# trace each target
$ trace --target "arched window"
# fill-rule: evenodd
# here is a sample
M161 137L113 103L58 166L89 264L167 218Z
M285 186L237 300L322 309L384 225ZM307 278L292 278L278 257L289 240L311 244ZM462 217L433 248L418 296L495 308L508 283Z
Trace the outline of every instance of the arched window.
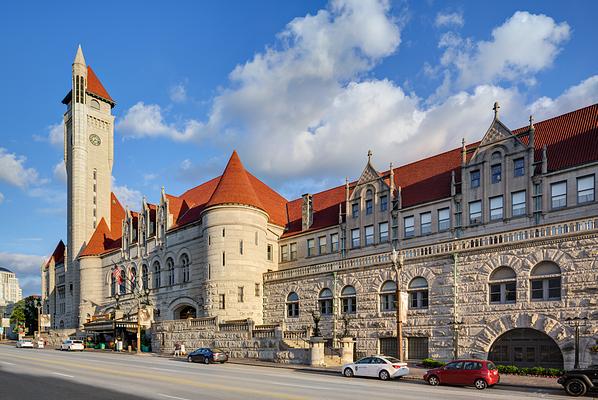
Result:
M130 277L131 289L131 293L134 293L137 288L137 272L135 267L133 265L130 269Z
M299 316L299 297L296 292L291 292L287 297L287 303L286 301L287 311L287 317L294 318Z
M95 109L99 110L100 108L100 104L97 100L93 99L92 99L90 103L90 106Z
M397 287L394 281L389 280L384 283L381 288L380 293L380 311L392 311L396 310L396 291Z
M331 315L333 311L333 295L331 290L327 288L322 289L318 297L319 309L322 315Z
M501 160L502 156L500 152L498 151L496 151L492 153L491 158L493 161L500 160Z
M121 294L125 294L126 292L126 285L127 283L126 272L125 268L121 268L120 272L119 287L119 293Z
M561 271L559 267L556 263L548 261L542 261L533 268L530 275L531 287L531 299L534 301L542 301L561 300Z
M366 193L365 207L366 215L371 215L373 212L373 193L371 189L367 189Z
M190 269L189 256L186 254L182 254L180 258L180 262L182 270L182 281L185 282L189 282L190 280Z
M170 286L174 285L175 281L174 266L174 262L172 258L168 258L166 262L167 266L168 278L168 285Z
M346 286L341 290L341 295L342 309L344 314L354 314L356 311L356 292L354 286Z
M492 304L497 304L516 303L516 274L512 268L505 266L501 266L492 272L489 278L489 302Z
M153 289L157 289L161 287L161 267L159 261L155 261L153 265L154 276L153 283Z
M148 289L149 287L149 273L147 265L143 264L142 269L142 286L143 290Z
M116 276L111 272L110 292L111 296L114 296L117 292L117 283Z
M422 277L417 277L412 279L408 286L409 302L409 307L413 309L424 309L428 308L429 298L429 291L428 284L426 279Z

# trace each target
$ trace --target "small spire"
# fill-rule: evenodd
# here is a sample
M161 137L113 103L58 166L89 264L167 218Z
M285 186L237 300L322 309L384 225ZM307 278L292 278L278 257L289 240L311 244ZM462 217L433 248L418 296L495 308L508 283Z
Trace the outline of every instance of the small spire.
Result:
M371 158L373 154L371 150L368 150L367 157L368 155L368 163L372 162L371 161Z
M75 58L73 64L79 64L86 65L86 63L84 58L82 49L80 44L79 44Z
M462 147L461 151L462 155L462 165L465 165L466 163L466 149L465 138L462 138Z
M533 115L530 115L529 118L530 125L529 126L530 131L531 129L535 129L534 124L533 125L534 120Z
M497 100L494 104L493 108L494 112L494 118L497 119L498 119L499 115L499 112L500 106Z

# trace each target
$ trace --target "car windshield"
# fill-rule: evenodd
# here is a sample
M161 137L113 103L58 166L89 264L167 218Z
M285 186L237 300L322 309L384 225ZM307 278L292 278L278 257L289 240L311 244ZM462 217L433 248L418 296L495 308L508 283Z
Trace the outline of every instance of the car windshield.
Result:
M395 363L400 363L402 362L398 359L393 357L385 357L389 362L394 364Z
M224 352L222 350L218 348L214 348L213 350L212 348L212 352L216 353L220 353Z

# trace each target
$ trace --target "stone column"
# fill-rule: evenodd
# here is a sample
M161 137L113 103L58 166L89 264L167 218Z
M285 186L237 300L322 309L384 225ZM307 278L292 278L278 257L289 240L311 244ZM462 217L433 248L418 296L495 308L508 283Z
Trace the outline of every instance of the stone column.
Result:
M352 337L344 337L340 339L341 347L341 364L345 364L352 363L354 358L354 342Z
M324 357L324 339L321 337L310 337L310 366L314 367L318 367L325 366Z

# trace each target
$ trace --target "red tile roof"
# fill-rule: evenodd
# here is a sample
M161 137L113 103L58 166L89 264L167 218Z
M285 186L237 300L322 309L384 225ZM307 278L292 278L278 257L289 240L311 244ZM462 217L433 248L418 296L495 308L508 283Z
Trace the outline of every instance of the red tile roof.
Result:
M87 81L87 91L88 91L108 101L114 105L114 100L110 96L93 70L89 65L87 68L88 72Z
M55 265L57 265L63 263L65 258L65 250L66 246L62 240L60 240L53 253L48 260L45 265L45 267L48 267L51 261L53 260Z
M83 251L79 255L80 257L100 255L121 248L122 226L122 222L125 217L125 211L114 193L111 193L111 213L110 217L111 223L109 228L104 218L101 219L89 241Z

